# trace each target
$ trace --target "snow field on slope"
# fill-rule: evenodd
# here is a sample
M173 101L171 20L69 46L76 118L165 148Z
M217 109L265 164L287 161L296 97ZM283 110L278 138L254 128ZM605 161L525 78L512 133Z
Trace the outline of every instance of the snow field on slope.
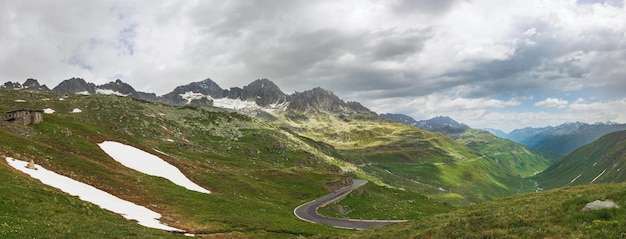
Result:
M105 141L105 142L98 144L102 150L114 159L123 165L130 168L146 174L165 178L178 185L194 191L210 194L210 191L201 187L190 180L177 168L157 156L131 146L112 141Z
M105 209L121 215L128 220L136 220L138 224L147 227L170 231L182 231L182 230L162 224L158 220L162 215L147 208L119 198L104 191L87 184L80 182L46 169L35 163L36 170L26 168L28 162L6 157L6 160L10 166L25 173L47 185L60 189L60 190L73 196L78 196L81 200L93 203Z

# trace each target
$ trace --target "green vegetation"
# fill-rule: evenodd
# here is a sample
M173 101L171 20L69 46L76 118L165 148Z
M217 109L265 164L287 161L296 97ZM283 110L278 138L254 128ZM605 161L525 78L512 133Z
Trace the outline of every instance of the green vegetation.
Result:
M563 188L539 193L531 193L498 199L461 209L452 212L424 217L418 220L393 225L382 228L354 234L351 238L622 238L626 233L626 209L622 206L626 205L626 184L602 184ZM586 204L595 200L603 200L610 199L623 207L616 209L604 209L596 211L582 212L581 210Z
M323 215L331 217L360 219L399 220L418 219L423 217L448 211L454 207L426 197L415 192L403 190L395 190L390 194L388 189L369 183L349 194L342 200L338 202L319 209L318 212Z
M453 136L453 139L473 149L483 155L496 161L507 169L524 177L532 176L544 170L558 158L556 156L545 153L536 152L527 148L522 145L509 140L499 138L484 130L468 129L457 135Z
M540 184L540 186L546 189L556 188L571 185L578 185L594 183L599 183L622 182L626 181L626 143L626 131L618 131L604 136L592 143L579 148L569 155L560 160L543 172L534 177Z
M623 228L622 209L584 214L574 210L595 196L624 202L624 185L614 185L571 188L539 194L529 194L503 199L498 198L536 190L536 181L542 177L524 178L549 164L551 157L539 157L506 141L496 141L480 132L470 131L454 140L440 134L428 132L406 125L354 114L276 112L263 114L264 121L217 108L177 107L123 97L99 95L78 95L62 96L50 93L0 90L0 111L27 108L35 109L52 108L57 113L44 115L44 123L25 126L0 121L0 155L34 162L58 173L97 187L121 198L147 207L163 215L169 225L206 237L275 238L365 236L354 232L302 221L292 215L295 207L328 193L348 177L364 178L371 182L347 195L345 199L320 209L321 214L342 218L418 220L373 231L372 237L443 236L448 230L453 237L500 237L506 233L528 237L555 235L594 236L616 228ZM0 162L0 237L16 238L77 237L117 237L165 238L183 236L144 227L39 183ZM210 195L187 190L159 177L149 176L127 168L110 158L96 144L106 140L118 141L155 154L177 167L194 182L212 191ZM606 150L619 156L624 151ZM531 233L532 227L547 229ZM452 212L455 206L470 206ZM82 109L82 113L71 113L74 108ZM582 157L600 156L604 151ZM545 225L555 219L555 227ZM479 230L465 230L480 225ZM569 229L573 234L562 234Z
M50 107L55 110L55 114L45 114L43 124L23 126L2 121L0 125L0 154L23 160L33 159L36 163L56 172L104 190L126 200L149 207L172 220L168 224L196 234L229 237L264 237L268 238L325 235L341 235L348 232L325 225L304 222L293 216L293 209L303 203L328 193L327 183L339 181L346 175L336 166L349 167L348 163L333 156L341 155L332 148L322 148L321 144L280 129L273 125L242 115L217 109L190 107L176 107L122 97L98 95L93 96L73 95L63 97L55 94L23 91L3 91L0 100L0 111L24 108L41 109ZM107 156L96 144L105 140L112 140L132 145L157 155L177 167L193 181L212 191L211 195L186 190L162 178L149 176L124 167ZM120 237L137 235L140 231L151 231L140 236L161 238L162 231L142 227L90 204L75 200L75 204L84 205L118 220L108 224L103 222L99 230L106 231L121 227ZM51 203L42 207L0 207L0 215L12 215L14 221L22 220L22 224L16 223L6 224L1 232L16 231L32 221L24 220L46 208L57 207L61 210L73 210L71 204ZM97 219L85 213L66 217L74 222L61 225L62 229L49 228L53 230L64 230L83 235L91 233ZM15 175L3 183L10 185L17 179L29 181L27 177L0 162L4 176ZM0 192L10 202L19 195L10 192L21 192L27 189L3 187ZM38 238L53 234L45 230L32 230L23 234L5 234ZM398 190L380 187L377 192L388 199ZM30 186L45 191L57 191L34 181ZM406 204L402 210L413 211L424 206L417 204ZM393 212L376 214L376 217L391 217ZM369 177L366 173L356 170L354 174ZM83 113L69 113L75 108L81 109Z

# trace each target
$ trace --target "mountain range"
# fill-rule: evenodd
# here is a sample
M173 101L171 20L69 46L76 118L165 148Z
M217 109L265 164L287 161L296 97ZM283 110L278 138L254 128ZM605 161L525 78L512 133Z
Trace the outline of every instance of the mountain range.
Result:
M118 197L149 208L161 214L161 222L200 236L231 238L322 237L359 238L379 232L395 236L395 229L419 227L421 219L437 222L451 216L442 235L471 224L468 218L472 218L501 232L533 228L526 236L550 236L549 231L539 235L535 228L548 228L548 224L534 225L533 218L526 221L512 215L510 224L497 224L510 207L513 211L533 208L524 198L539 199L541 194L512 195L539 191L540 187L548 188L552 179L562 183L582 173L577 181L585 183L590 174L599 182L606 176L622 170L616 163L623 158L621 136L604 136L586 153L572 161L585 161L582 167L601 167L606 172L558 171L558 166L537 175L557 159L509 140L499 138L483 130L473 129L448 117L417 121L407 116L397 115L400 122L381 117L357 102L346 102L328 90L317 88L287 95L268 79L260 79L240 88L223 89L210 79L181 86L162 96L138 91L120 80L97 86L75 77L62 82L51 90L31 80L27 84L7 83L0 90L0 111L19 109L44 109L44 123L26 126L0 121L0 156L34 161L41 166L98 188ZM180 235L145 228L105 210L48 187L15 170L2 161L0 169L0 226L0 237L16 238L75 237L125 237L176 238ZM295 207L350 184L353 178L367 179L370 183L318 211L325 216L359 219L407 219L411 222L359 233L301 221L292 214ZM193 182L211 191L210 195L187 190L159 177L150 176L123 166L112 159L97 146L104 141L117 141L156 155L176 167ZM598 219L616 221L618 228L626 221L610 215L582 216L577 204L584 203L578 196L572 207L564 208L556 202L550 202L580 218L571 219L565 226L584 235L609 231L602 228L588 227ZM492 206L508 208L494 213L474 210L476 203L479 209ZM569 160L561 159L557 164L570 165Z
M533 150L515 142L497 137L485 130L473 129L466 125L458 122L451 118L446 116L440 116L430 119L417 121L411 117L403 114L382 114L381 116L420 128L428 131L441 133L472 149L486 157L494 160L503 166L512 171L526 177L531 176L546 169L551 163L558 158L553 155L547 154Z
M609 122L605 123L597 123L591 124L578 122L567 123L556 126L550 126L538 128L524 128L514 130L507 134L498 133L500 137L506 138L522 144L532 149L537 150L555 153L562 156L567 155L582 146L590 143L609 133L624 130L626 130L626 124L621 124Z

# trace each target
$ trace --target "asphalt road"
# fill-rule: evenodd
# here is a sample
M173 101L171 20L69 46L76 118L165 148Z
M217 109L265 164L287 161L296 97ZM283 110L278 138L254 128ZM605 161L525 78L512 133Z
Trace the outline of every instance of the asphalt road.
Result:
M322 216L317 213L318 208L332 202L339 200L353 190L364 185L369 181L357 179L353 181L352 185L320 198L304 204L294 209L294 214L300 219L308 222L325 224L340 228L363 230L373 227L380 227L391 224L401 222L405 222L405 220L369 220L347 219L331 218Z

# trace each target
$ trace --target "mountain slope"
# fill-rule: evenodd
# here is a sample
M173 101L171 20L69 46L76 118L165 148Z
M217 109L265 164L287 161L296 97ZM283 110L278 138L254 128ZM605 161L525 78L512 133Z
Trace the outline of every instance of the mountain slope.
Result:
M531 183L491 159L484 157L473 150L440 134L426 131L407 125L390 121L384 118L373 115L362 117L368 113L355 113L350 109L343 108L335 101L310 100L313 102L321 102L322 107L309 110L297 108L307 113L300 113L300 117L292 117L299 114L288 111L274 123L315 141L324 142L340 152L343 159L351 164L346 167L359 169L379 179L380 183L416 192L456 205L464 205L522 192L535 190Z
M530 193L494 200L447 213L424 217L414 221L356 233L348 238L621 238L626 232L626 208L626 184L602 184L571 187L535 193ZM585 212L581 211L585 204L597 200L610 199L622 207L615 209L608 209ZM344 235L336 238L346 238Z
M531 176L546 169L556 158L555 156L530 150L520 144L504 139L495 136L487 131L481 130L473 129L448 117L439 116L429 120L416 121L411 117L404 115L387 115L387 117L404 123L411 122L416 127L435 132L439 132L472 149L481 156L495 161L508 170L524 177Z
M509 134L509 138L526 146L532 149L548 152L552 152L564 156L572 152L578 148L594 141L606 134L617 131L626 130L626 124L606 123L586 124L588 123L575 122L577 123L568 123L553 127L535 128L527 128L513 131Z
M590 144L583 146L554 164L543 172L536 176L541 186L547 189L561 187L571 185L576 185L596 183L626 182L626 131L618 131L603 136L599 139Z
M346 231L300 221L292 213L294 208L345 184L355 174L347 174L335 165L343 163L339 153L331 148L323 148L321 144L284 131L273 125L239 114L218 109L188 106L180 107L109 95L59 95L51 93L7 90L2 90L0 97L0 110L5 111L17 108L54 109L54 114L44 114L44 123L26 126L0 121L0 155L27 161L31 159L48 169L106 191L121 198L147 207L163 215L162 221L196 234L221 237L267 238L321 235L343 235ZM111 220L98 216L93 218L103 220L101 227L88 217L92 214L88 211L79 216L75 210L91 210L106 217L119 218L87 203L72 199L69 204L46 202L42 204L55 210L72 212L70 224L57 225L51 215L47 222L55 225L17 234L5 234L21 228L31 228L30 222L45 222L28 219L38 213L38 208L29 206L0 207L0 214L13 224L0 225L2 236L44 238L48 235L57 235L54 230L78 231L77 236L97 227L100 231L115 230L115 225L132 235L146 229L126 220ZM119 164L100 149L97 144L104 141L115 141L130 145L156 155L175 166L193 182L212 191L210 195L187 190L159 177L149 176ZM7 166L5 161L0 161L0 174L8 178L0 187L1 203L31 201L30 192L21 192L21 187L7 187L34 181ZM393 216L411 218L426 205L438 203L424 196L413 204L397 203ZM382 202L393 200L396 196L411 197L414 193L376 186L377 197ZM57 191L39 183L33 183L35 191ZM379 211L377 216L389 218L392 212ZM149 235L162 233L153 230Z

